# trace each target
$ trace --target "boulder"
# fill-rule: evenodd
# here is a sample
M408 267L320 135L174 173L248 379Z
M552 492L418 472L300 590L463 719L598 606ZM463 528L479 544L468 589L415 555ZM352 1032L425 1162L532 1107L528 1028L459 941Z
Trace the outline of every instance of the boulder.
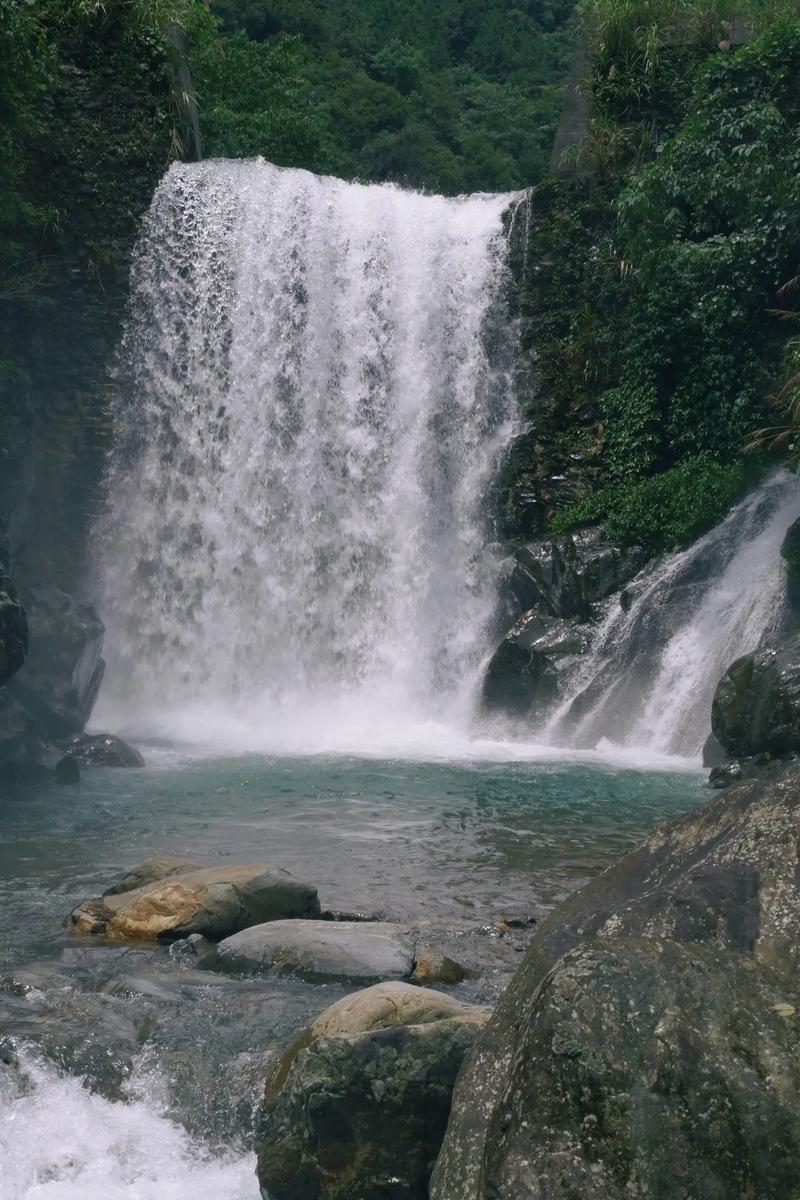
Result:
M492 1112L475 1195L492 1200L673 1200L679 1197L719 1200L747 1197L795 1200L800 1190L800 991L796 983L735 953L653 939L598 942L567 954L543 980L516 1027L504 1088ZM431 1190L435 1200L465 1200L465 1194L448 1185L440 1163ZM463 1152L472 1158L474 1149L464 1143Z
M41 762L45 748L39 736L35 720L11 695L8 688L0 687L0 778L21 778L46 772Z
M480 1160L491 1136L491 1118L508 1086L509 1070L519 1031L529 1025L537 989L561 957L593 938L653 937L732 951L796 977L800 966L800 779L794 778L769 786L753 780L730 787L693 812L680 817L655 831L643 844L569 898L540 924L517 974L499 1002L496 1013L464 1067L455 1094L450 1127L438 1169L434 1200L483 1200Z
M44 739L65 738L82 730L92 710L104 672L104 664L101 656L104 628L91 605L80 604L55 587L32 589L25 599L30 638L28 654L25 663L8 686L14 697L35 719Z
M28 648L28 628L26 614L8 577L2 573L0 566L0 687L4 684L23 666Z
M73 757L69 755L64 755L57 763L54 769L55 776L58 783L66 785L74 785L80 783L80 767L77 760Z
M486 1010L463 1008L455 1015L434 1016L425 991L424 997L401 998L398 1012L387 992L381 1000L350 998L354 1003L349 1012L323 1014L322 1026L343 1031L317 1039L297 1053L279 1091L267 1099L266 1132L259 1148L258 1174L264 1200L353 1200L357 1197L399 1200L427 1200L429 1176L445 1130L454 1082L464 1056L486 1021ZM424 1023L398 1023L404 1009L407 1016L426 1016ZM375 1025L385 1019L389 1028ZM355 1031L366 1022L366 1032Z
M515 554L515 563L506 587L509 609L516 615L534 608L553 617L562 618L577 617L584 620L590 617L594 605L621 589L644 566L647 555L637 547L622 549L604 542L599 529L589 528L570 535L539 538L520 547Z
M747 757L766 752L777 755L800 751L800 636L780 645L769 646L735 660L717 685L712 706L712 726L714 735L727 753L734 757Z
M216 941L261 922L293 917L318 917L320 909L316 888L297 880L281 867L258 865L203 868L158 879L134 889L107 894L100 898L83 902L75 908L67 921L74 932L122 940L174 941L196 932Z
M176 876L202 870L200 865L189 860L169 855L151 856L123 875L103 892L103 896L120 894L136 890L152 883Z
M66 745L66 753L85 766L100 766L120 768L143 768L146 764L141 754L116 735L104 733L76 735Z
M222 967L243 971L292 971L311 976L361 980L407 979L413 971L415 959L415 943L409 927L389 923L333 922L318 920L273 920L267 924L257 925L220 942L218 947L219 963Z
M418 950L412 978L413 982L425 985L440 984L453 985L461 982L468 978L469 972L459 963L436 949L424 947Z
M787 597L790 605L795 613L800 612L800 518L789 527L782 543L780 553L786 564Z
M356 1034L403 1025L421 1025L457 1017L474 1017L477 1013L482 1023L489 1019L490 1009L466 1005L444 993L402 982L396 981L376 984L345 997L326 1008L311 1025L288 1049L279 1061L267 1082L266 1094L268 1100L275 1097L281 1088L298 1053L320 1039L345 1034Z
M502 712L512 716L543 716L560 698L562 677L588 645L589 631L577 619L561 620L544 615L537 609L524 614L505 637L489 662L483 682L482 703L488 711Z

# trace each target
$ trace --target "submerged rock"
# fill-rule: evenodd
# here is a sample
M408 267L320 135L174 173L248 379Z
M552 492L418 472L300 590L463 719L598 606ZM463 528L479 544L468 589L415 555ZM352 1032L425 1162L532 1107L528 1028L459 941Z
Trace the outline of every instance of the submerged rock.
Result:
M57 763L54 770L56 781L61 784L70 785L74 785L80 783L80 767L77 760L70 755L65 755Z
M146 764L142 755L116 735L104 733L82 734L71 739L66 746L67 753L85 766L100 766L120 768L143 768Z
M483 682L482 700L486 710L502 712L512 716L544 715L557 701L560 695L563 675L588 645L588 629L576 619L559 620L532 610L524 615L505 637L489 662Z
M501 1092L491 1114L476 1188L465 1193L449 1181L444 1161L437 1167L431 1195L437 1200L463 1200L472 1195L494 1200L673 1200L677 1197L731 1198L748 1196L795 1200L800 1179L800 990L783 976L734 953L658 940L598 942L567 954L545 978L519 1019ZM474 1146L448 1138L450 1159L459 1148L476 1167Z
M352 1200L356 1197L395 1197L399 1200L427 1200L429 1176L445 1130L453 1085L463 1057L489 1016L487 1010L463 1006L448 997L402 984L383 984L344 999L321 1014L280 1067L267 1092L267 1130L259 1149L258 1172L262 1196L275 1200Z
M733 757L748 757L765 752L777 755L800 751L800 637L795 637L783 645L767 647L755 653L744 655L733 662L717 686L712 704L712 726L714 734L726 752Z
M29 651L24 665L8 686L14 697L36 720L41 735L46 739L65 738L82 730L93 708L104 672L104 663L101 657L104 629L95 611L90 605L80 604L55 587L33 589L25 596L30 638Z
M218 947L220 966L245 971L292 971L312 976L361 980L376 979L404 979L412 975L415 959L415 943L408 927L389 923L333 922L318 920L273 920L266 924L254 926L223 940Z
M663 938L695 945L704 944L746 956L795 978L800 968L800 875L797 868L800 839L800 779L791 779L768 787L756 781L731 787L696 810L665 825L640 846L572 896L540 924L522 963L477 1047L466 1062L455 1093L452 1116L432 1195L435 1200L485 1200L481 1165L494 1135L494 1117L510 1086L511 1064L530 1025L538 988L559 959L595 937L617 939L638 937ZM530 1077L527 1087L538 1087Z
M293 917L318 917L320 909L316 888L297 880L280 866L260 865L203 868L165 878L128 890L109 893L98 899L84 901L73 910L67 922L75 932L103 936L116 940L173 941L197 933L216 940L261 922Z

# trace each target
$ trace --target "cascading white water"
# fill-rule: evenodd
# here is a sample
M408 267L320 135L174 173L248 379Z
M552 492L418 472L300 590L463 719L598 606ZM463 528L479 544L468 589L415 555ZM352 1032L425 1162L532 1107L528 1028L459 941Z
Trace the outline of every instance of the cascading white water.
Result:
M778 630L786 617L784 569L779 552L787 527L800 516L800 480L787 473L778 473L734 508L723 522L687 550L669 557L652 570L647 571L630 587L631 602L627 612L615 597L594 635L589 655L577 668L567 698L548 723L544 737L579 747L596 746L604 740L651 754L698 756L710 731L711 703L716 683L733 659L756 648Z
M494 609L497 562L487 536L483 499L514 422L508 320L501 316L507 252L502 219L512 197L483 195L454 199L346 183L253 160L173 165L158 189L137 252L125 360L134 391L121 420L121 448L109 472L109 510L98 531L100 603L107 626L108 668L100 719L208 736L208 727L240 717L275 746L331 747L333 726L357 742L389 723L463 719L469 708Z

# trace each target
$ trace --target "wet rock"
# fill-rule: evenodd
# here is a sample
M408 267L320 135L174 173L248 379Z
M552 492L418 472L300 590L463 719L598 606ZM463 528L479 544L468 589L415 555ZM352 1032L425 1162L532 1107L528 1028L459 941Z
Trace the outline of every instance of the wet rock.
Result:
M591 614L592 606L621 589L646 562L646 554L638 548L620 549L604 542L598 529L587 529L571 535L540 538L521 547L515 554L515 564L507 584L508 606L514 616L535 608L553 617L587 619Z
M417 955L413 973L411 977L413 982L418 984L429 985L437 983L451 985L457 984L468 978L470 972L458 962L437 950L427 947L423 947L417 951Z
M146 764L141 754L116 735L104 733L82 734L71 739L66 746L67 753L85 766L99 766L119 768L143 768Z
M105 890L104 896L114 895L132 891L158 881L203 869L200 865L189 860L169 855L151 856L126 873Z
M45 775L46 771L42 764L44 746L38 732L35 720L11 695L7 688L0 688L0 778L22 778L40 774Z
M513 716L543 716L559 699L563 679L576 659L588 646L588 629L576 619L562 620L542 615L539 611L533 610L524 615L507 634L490 660L483 682L482 701L488 711L500 712Z
M444 1017L448 998L439 999L443 1020L433 1015L427 1001L434 993L411 989L424 995L399 998L399 1008L387 992L381 999L360 993L349 1011L329 1009L317 1023L342 1032L322 1036L297 1053L278 1093L267 1098L267 1131L259 1149L258 1172L263 1196L275 1200L354 1200L355 1196L427 1200L429 1176L446 1126L452 1090L462 1059L487 1019L486 1010L462 1008L458 1014ZM426 1015L425 1023L405 1024L397 1019L405 1016ZM353 1031L368 1020L367 1032ZM386 1020L390 1027L377 1027L373 1022Z
M298 880L277 866L259 865L204 868L162 879L128 891L107 894L100 898L83 902L75 908L67 921L74 932L122 940L173 941L197 932L216 941L264 921L275 921L290 917L316 917L320 913L316 888Z
M402 1025L420 1025L453 1018L477 1016L482 1021L488 1020L491 1010L464 1004L447 994L403 982L396 981L376 984L345 997L324 1010L282 1056L268 1079L266 1091L268 1100L277 1096L298 1053L320 1039L345 1034L352 1035Z
M795 613L800 612L800 518L789 527L782 543L780 553L786 564L787 597L791 606Z
M747 757L765 752L778 755L800 751L800 637L795 637L786 643L743 656L733 662L717 686L712 705L712 726L714 734L726 752L733 757Z
M492 1117L509 1085L509 1069L519 1028L528 1024L536 990L561 957L595 937L609 938L650 937L697 945L706 944L743 955L795 977L800 969L800 872L797 865L800 840L800 779L790 779L770 786L748 781L729 788L696 810L659 828L641 845L564 902L539 925L520 968L499 1003L495 1015L464 1066L454 1098L453 1113L433 1195L436 1200L481 1200L480 1159L488 1144Z
M70 755L66 755L57 762L55 769L55 775L57 783L68 785L74 785L80 783L80 768L76 759Z
M4 574L0 563L0 685L4 684L23 666L28 648L28 628L26 614L8 577Z
M82 730L93 708L104 672L104 664L101 656L104 628L92 606L78 603L56 587L32 589L24 598L29 628L29 650L24 665L8 686L14 698L36 719L42 737L57 739L67 737Z
M220 966L241 971L292 971L311 976L361 980L376 979L387 980L408 978L414 969L415 945L408 927L388 923L330 922L319 920L280 920L253 927L224 940L218 946Z
M795 1200L800 1184L800 994L795 982L738 954L656 940L597 942L569 953L542 982L516 1026L505 1084L491 1115L477 1187L466 1192L452 1188L443 1159L435 1171L431 1194L434 1200L466 1200L468 1195L501 1200L673 1200L677 1197L768 1197L772 1200ZM462 1154L474 1159L474 1146L461 1142ZM458 1149L448 1133L449 1157Z
M724 749L714 734L710 733L704 744L702 752L702 763L704 767L713 768L724 766L728 762L728 757Z

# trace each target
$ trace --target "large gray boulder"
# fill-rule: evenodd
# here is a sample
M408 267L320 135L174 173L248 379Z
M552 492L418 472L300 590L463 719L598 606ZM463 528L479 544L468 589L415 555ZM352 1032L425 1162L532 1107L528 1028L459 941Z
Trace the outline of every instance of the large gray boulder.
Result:
M22 778L44 772L41 759L44 748L38 733L36 723L27 711L17 703L6 688L0 688L0 778Z
M79 603L55 587L31 589L25 598L30 638L28 655L24 665L8 686L13 696L35 719L44 739L65 738L82 731L94 705L104 672L104 663L101 657L104 629L94 609L89 605Z
M4 574L0 564L0 686L6 683L23 666L28 648L28 628L26 614L8 577Z
M562 620L544 615L538 610L531 610L523 615L504 638L489 662L483 681L482 700L485 710L520 717L543 717L561 696L563 682L576 658L586 649L589 637L588 628L576 619Z
M415 965L415 940L409 927L388 923L311 920L280 920L254 926L221 941L217 948L219 966L240 971L290 971L311 976L361 980L400 980L410 977Z
M293 877L287 870L270 864L206 868L169 872L137 887L109 892L99 898L84 901L75 908L67 921L73 932L121 940L171 941L199 934L212 939L220 939L258 923L286 918L319 916L320 907L316 888ZM147 862L134 870L147 879L148 867Z
M599 529L589 528L570 535L543 537L522 546L516 552L514 566L506 585L509 606L515 615L535 608L545 614L559 618L577 617L584 620L590 617L594 605L621 589L644 565L646 554L639 548L619 548L604 542Z
M532 1022L538 988L561 957L593 939L662 938L695 945L709 945L746 956L796 979L800 965L800 872L797 849L800 844L800 779L791 779L768 787L758 782L741 783L656 831L640 846L563 903L540 926L517 973L458 1080L450 1126L437 1171L433 1200L487 1200L482 1181L482 1162L492 1136L494 1114L507 1090L516 1048Z
M104 766L118 768L143 768L146 762L140 752L116 735L105 733L84 733L71 738L65 748L67 754L84 766Z
M541 982L518 1028L507 1066L505 1084L492 1111L476 1191L464 1194L441 1162L431 1191L436 1200L463 1200L472 1193L491 1200L729 1200L747 1197L794 1200L800 1188L800 989L783 976L734 953L652 939L597 942L567 954ZM462 1144L463 1153L473 1156L473 1147Z
M404 985L384 985L379 997L374 988L324 1012L309 1032L307 1043L296 1051L279 1087L268 1092L265 1135L259 1148L258 1173L264 1200L427 1200L429 1177L445 1130L454 1082L466 1050L473 1044L488 1015L485 1009L471 1009L421 989L408 988L394 996L388 989Z
M734 757L747 757L764 753L780 755L800 751L800 636L782 644L765 648L734 660L717 686L712 704L712 726L714 735L727 753Z
M791 606L795 613L800 612L800 517L788 528L781 547L781 556L786 564L787 597Z

